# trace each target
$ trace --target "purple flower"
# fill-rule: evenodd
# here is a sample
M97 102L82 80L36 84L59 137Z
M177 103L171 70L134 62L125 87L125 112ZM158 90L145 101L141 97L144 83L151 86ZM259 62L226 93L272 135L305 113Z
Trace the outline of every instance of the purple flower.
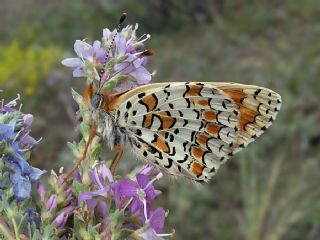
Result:
M101 217L102 216L106 216L107 208L105 202L104 202L100 199L97 198L100 197L107 197L109 192L111 189L110 185L107 185L106 181L107 179L110 184L114 181L113 177L110 171L103 162L102 164L101 162L100 167L98 171L96 167L88 173L91 180L92 185L95 190L90 192L85 192L79 195L78 200L80 202L85 201L87 204L89 210L92 212L94 208L98 206Z
M57 195L53 194L54 195L51 195L46 204L46 211L48 211L48 212L52 210L52 209L56 207L57 203Z
M99 87L104 85L107 81L111 80L117 83L109 85L116 87L112 90L116 93L123 92L135 87L145 84L151 81L152 75L146 68L147 60L147 56L144 56L144 42L151 37L147 34L140 38L136 37L137 24L135 27L131 26L128 26L118 33L116 30L111 31L107 28L103 30L102 44L100 41L94 41L93 45L77 40L74 45L74 49L79 58L68 58L63 60L62 64L73 69L73 77L87 77L91 79L100 80ZM98 74L105 65L108 68L104 68L105 74L100 76ZM113 39L114 40L107 57L107 50ZM119 79L124 79L126 80L119 81ZM113 37L117 34L115 38Z
M25 167L24 172L23 169L17 163L13 163L9 165L10 167L13 171L10 175L10 180L12 181L13 185L12 189L13 189L14 196L17 201L22 201L29 198L30 197L31 187L31 182L33 182L37 181L44 172L36 168L31 167L25 162L29 168Z
M173 235L175 233L163 234L162 232L164 227L164 223L166 215L165 211L161 208L158 208L152 212L150 218L146 221L146 225L144 226L140 229L136 231L136 232L141 239L146 240L158 240L165 239L161 237L169 237Z
M131 197L133 198L133 201L131 205L131 213L133 214L137 212L138 210L143 211L143 202L145 201L148 203L155 199L157 195L155 190L151 183L146 175L142 174L137 174L136 177L137 182L134 181L129 179L124 179L119 182L119 192L122 196Z
M76 41L74 45L74 49L78 57L79 58L69 58L62 60L62 64L73 69L73 76L76 77L86 77L87 75L84 69L85 65L85 60L86 60L93 63L97 62L101 63L105 57L106 51L104 48L101 48L101 42L97 41L94 42L93 46L83 41L77 40Z
M69 217L75 209L75 206L71 205L63 209L61 213L55 218L56 228L58 229L62 229L65 225Z
M7 104L1 103L0 108L0 138L1 160L5 166L11 170L8 175L11 182L9 188L12 188L14 198L18 201L22 201L30 197L31 186L31 182L37 182L41 176L45 171L32 167L28 164L25 153L30 151L33 145L37 143L29 134L33 118L32 114L24 114L14 108L17 104L19 97ZM4 172L8 170L0 170Z

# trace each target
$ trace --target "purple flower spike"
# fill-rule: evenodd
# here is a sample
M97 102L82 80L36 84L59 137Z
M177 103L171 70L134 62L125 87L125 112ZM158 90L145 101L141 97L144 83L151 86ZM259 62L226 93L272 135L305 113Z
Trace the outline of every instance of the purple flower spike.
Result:
M30 114L25 114L14 108L17 104L19 97L6 104L2 102L0 105L0 139L2 152L1 153L1 159L4 165L12 171L9 171L5 169L1 170L2 175L4 171L8 171L11 183L9 188L12 189L14 198L18 201L23 201L30 197L31 183L38 181L45 171L32 167L27 163L29 153L32 148L37 142L29 135L32 122L34 117Z
M52 209L56 207L57 201L57 194L56 196L55 194L51 196L48 200L46 205L46 209L48 212L52 210Z
M97 205L100 209L99 212L105 212L106 208L105 204L104 204L103 200L97 198L99 197L103 197L107 198L109 193L111 189L111 186L106 184L106 178L111 184L114 180L113 177L110 171L103 162L102 164L101 162L99 170L95 168L89 171L89 176L92 184L95 189L98 189L95 191L89 192L85 192L79 195L78 200L79 203L85 201L89 210L92 212Z
M74 49L78 57L76 58L68 58L63 60L62 64L73 69L73 77L87 77L90 79L102 80L98 83L102 86L108 81L112 79L116 83L113 92L118 93L123 92L138 86L149 83L151 81L152 75L146 68L148 55L144 53L144 42L150 38L150 35L144 35L139 38L136 36L136 32L138 25L134 27L130 25L117 32L116 28L112 32L107 28L103 30L102 44L100 41L94 41L92 45L89 44L83 41L77 40L74 45ZM106 75L99 75L96 73L101 72L101 68L107 66L104 70ZM114 39L114 42L109 50L110 44ZM121 81L115 79L126 79ZM114 87L114 84L109 85Z

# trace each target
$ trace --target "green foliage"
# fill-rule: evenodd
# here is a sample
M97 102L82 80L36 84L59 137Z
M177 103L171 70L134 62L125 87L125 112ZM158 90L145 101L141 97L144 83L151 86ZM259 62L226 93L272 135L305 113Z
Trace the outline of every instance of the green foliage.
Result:
M0 47L0 85L8 91L13 90L23 93L27 95L32 95L43 82L47 79L50 72L61 57L61 51L58 47L51 45L45 47L34 45L23 47L17 40L10 42L10 44Z

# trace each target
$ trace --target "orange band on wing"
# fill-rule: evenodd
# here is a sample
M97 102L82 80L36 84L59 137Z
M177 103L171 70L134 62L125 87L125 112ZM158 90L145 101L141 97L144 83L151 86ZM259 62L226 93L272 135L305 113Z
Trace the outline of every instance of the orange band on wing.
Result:
M209 104L209 99L204 99L206 98L202 99L201 99L197 101L198 104L202 106L208 106Z
M151 111L155 109L157 105L158 99L157 101L157 97L153 94L145 97L141 100L144 105L146 106L148 111Z
M196 139L197 137L197 142L202 145L207 145L207 143L209 139L209 137L204 134L199 133L198 135L197 133Z
M202 96L200 94L200 93L202 89L202 86L198 85L188 85L188 88L184 95L186 97Z
M220 128L218 125L212 123L208 123L210 124L207 124L206 129L206 133L207 131L210 135L214 135L214 136L219 132Z
M151 128L152 124L152 120L153 116L151 113L149 113L145 115L143 119L144 120L143 122L143 126L146 128Z
M254 122L255 117L259 114L257 111L246 106L242 103L243 101L247 96L247 94L240 90L234 89L222 89L236 104L240 110L239 125L241 131L245 131L245 126L246 124Z
M170 147L169 149L168 143L163 140L159 138L157 138L155 142L153 142L154 145L163 152L168 153L170 152Z
M202 117L207 121L212 121L216 120L216 112L211 110L207 110L203 112Z
M257 115L258 114L257 111L247 108L249 107L241 106L240 109L240 117L239 122L240 128L241 130L245 130L245 125L249 123L253 123L255 120L255 118Z
M191 152L192 156L198 160L201 159L204 153L204 150L202 148L198 147L192 147Z
M202 175L203 170L203 166L200 164L196 162L195 161L192 165L192 172L198 177Z

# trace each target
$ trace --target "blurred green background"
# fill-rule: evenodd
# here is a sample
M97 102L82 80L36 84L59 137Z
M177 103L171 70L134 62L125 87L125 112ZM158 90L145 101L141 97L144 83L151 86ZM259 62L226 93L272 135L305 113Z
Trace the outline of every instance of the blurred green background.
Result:
M21 93L25 112L32 112L35 116L33 136L44 138L32 157L34 165L47 169L58 169L62 164L68 166L72 158L65 143L78 138L77 121L75 117L76 107L70 95L70 87L81 90L86 82L82 79L72 79L72 73L59 63L63 58L74 56L73 44L76 39L88 38L88 42L101 38L103 27L114 28L121 13L128 12L127 24L140 23L140 34L147 32L153 36L146 46L155 50L155 56L150 60L149 70L158 70L153 82L174 81L228 81L265 86L279 92L283 98L283 106L278 118L267 132L253 144L230 160L209 184L199 188L178 180L164 179L157 183L163 194L157 203L170 211L167 222L167 231L176 230L175 239L244 239L248 240L305 239L320 239L320 107L320 0L200 0L130 0L59 0L0 0L0 88L6 91L2 94L8 100ZM119 170L123 171L139 163L127 157Z

